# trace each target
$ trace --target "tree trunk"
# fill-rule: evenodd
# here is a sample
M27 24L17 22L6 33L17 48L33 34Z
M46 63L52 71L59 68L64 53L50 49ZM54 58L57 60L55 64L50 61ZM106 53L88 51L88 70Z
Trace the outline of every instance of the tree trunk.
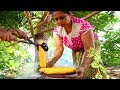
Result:
M47 29L47 27L46 23L48 23L50 21L51 17L49 14L49 12L45 11L42 17L41 21L39 21L36 27L37 29L37 34L35 36L35 43L39 43L39 41L40 41L46 42L47 40L47 36L46 38L45 32L41 33L40 32ZM39 60L39 57L37 48L35 48L35 60ZM40 33L40 34L39 35L39 33Z

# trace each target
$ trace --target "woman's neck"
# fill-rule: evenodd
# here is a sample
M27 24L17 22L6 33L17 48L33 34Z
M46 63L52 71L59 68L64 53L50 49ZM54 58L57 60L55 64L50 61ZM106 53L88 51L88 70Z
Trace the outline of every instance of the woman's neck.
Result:
M64 28L68 35L72 30L72 20L70 23L65 26L64 27Z

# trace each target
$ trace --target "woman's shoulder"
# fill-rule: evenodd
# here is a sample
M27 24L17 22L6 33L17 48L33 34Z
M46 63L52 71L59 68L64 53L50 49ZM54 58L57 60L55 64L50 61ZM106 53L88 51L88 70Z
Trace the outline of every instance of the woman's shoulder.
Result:
M54 32L57 32L61 30L63 28L61 26L57 26L55 27L54 28Z
M82 18L77 17L75 16L71 16L72 21L75 23L83 23L87 21Z
M81 29L82 30L94 29L94 26L90 24L87 20L82 19L84 18L75 17L77 16L72 16L71 18L73 23L76 25L79 25L80 23Z

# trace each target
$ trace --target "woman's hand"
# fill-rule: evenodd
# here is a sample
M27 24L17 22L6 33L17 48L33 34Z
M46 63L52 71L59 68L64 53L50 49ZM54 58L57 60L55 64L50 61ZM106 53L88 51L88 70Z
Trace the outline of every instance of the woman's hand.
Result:
M47 64L47 67L53 67L55 63L51 60L51 62L50 60Z
M14 37L10 31L3 31L1 32L0 33L0 39L3 41L9 41L9 42L13 41L17 41L16 37Z
M84 74L85 70L85 67L82 66L76 69L76 73L71 75L65 75L65 78L70 79L83 79Z
M26 40L28 40L29 39L27 35L24 31L20 30L9 30L13 33L12 34L19 38Z
M82 66L76 69L76 74L79 74L74 78L79 79L83 79L84 73L86 69L84 69L86 68Z

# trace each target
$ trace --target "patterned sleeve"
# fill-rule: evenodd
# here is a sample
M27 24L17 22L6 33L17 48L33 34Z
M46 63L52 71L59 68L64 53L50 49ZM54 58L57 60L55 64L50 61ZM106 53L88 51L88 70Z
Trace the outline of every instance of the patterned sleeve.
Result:
M59 27L55 27L53 31L53 33L62 38L61 32Z
M80 19L81 24L82 22L81 30L93 30L94 28L94 26L93 26L87 21L83 19Z
M73 22L81 24L81 26L80 30L84 31L89 30L93 30L94 28L94 26L93 26L87 21L81 18L79 18L77 17L73 16L71 17Z
M89 25L91 24L87 21L83 19L81 19L82 27L81 25L81 30L85 31L88 30L94 30L94 26L93 25ZM99 38L97 37L99 37L97 33L94 32L94 38L97 39Z

